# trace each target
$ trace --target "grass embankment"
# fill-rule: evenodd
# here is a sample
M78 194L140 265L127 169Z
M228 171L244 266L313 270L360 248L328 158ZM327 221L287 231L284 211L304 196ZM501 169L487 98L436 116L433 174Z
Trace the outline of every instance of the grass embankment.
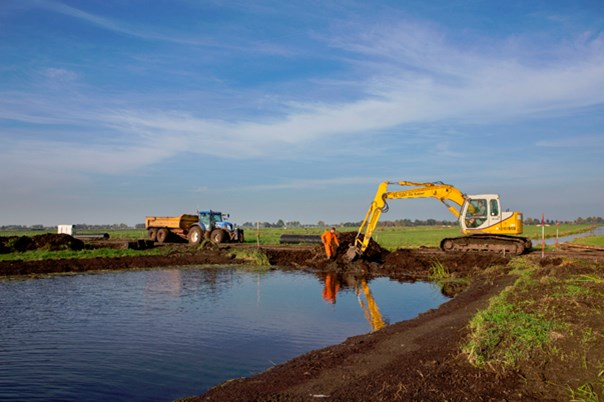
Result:
M604 247L604 235L596 235L594 236L588 236L580 238L574 239L571 243L590 246Z
M604 271L597 263L581 261L561 260L560 265L547 265L543 267L525 257L518 257L511 262L514 269L511 273L519 276L515 283L491 300L488 308L477 313L469 324L471 332L467 343L461 346L471 363L478 367L503 373L509 370L516 370L525 378L532 391L546 395L554 400L572 400L601 401L604 396Z
M89 249L77 251L69 250L50 251L46 250L37 250L22 252L16 252L5 254L0 254L0 261L5 261L26 260L33 261L37 260L58 259L83 258L95 258L99 257L111 258L146 255L166 255L173 251L169 248L157 248L141 251L124 249L102 248L97 249Z

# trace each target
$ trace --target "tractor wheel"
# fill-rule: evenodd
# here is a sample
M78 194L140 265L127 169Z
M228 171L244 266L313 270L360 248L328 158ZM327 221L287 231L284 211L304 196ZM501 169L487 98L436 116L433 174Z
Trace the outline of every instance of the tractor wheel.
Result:
M169 235L169 232L167 228L161 228L157 230L157 236L156 240L160 243L164 243L167 239Z
M212 231L211 236L211 240L216 243L218 244L223 243L226 239L226 233L221 229L216 229Z
M157 239L157 228L149 228L148 230L148 234L149 240L153 241L154 243Z
M201 243L203 239L203 232L200 226L194 226L189 230L188 237L189 243L193 245L197 245Z

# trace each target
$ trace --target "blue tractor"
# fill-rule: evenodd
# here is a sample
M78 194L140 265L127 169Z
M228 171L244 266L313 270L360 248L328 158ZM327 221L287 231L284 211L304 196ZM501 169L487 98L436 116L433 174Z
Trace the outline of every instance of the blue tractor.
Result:
M238 228L232 223L224 220L230 216L221 212L209 210L210 211L198 211L199 221L200 226L204 228L203 236L207 239L209 239L216 243L235 242L244 242L244 233L243 229ZM195 236L197 241L195 241L190 237L189 239L191 243L198 243L202 241L201 236Z

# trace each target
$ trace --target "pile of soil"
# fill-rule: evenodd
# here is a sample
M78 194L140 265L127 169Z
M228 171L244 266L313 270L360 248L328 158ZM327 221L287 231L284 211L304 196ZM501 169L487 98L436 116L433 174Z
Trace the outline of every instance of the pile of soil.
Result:
M67 250L79 251L85 248L85 243L66 234L42 234L31 237L25 236L18 236L0 237L0 254L3 254L15 252L22 252L38 250L56 251Z
M262 252L266 254L271 265L287 267L308 267L324 271L329 271L340 272L345 271L360 274L369 274L379 269L377 267L385 261L390 252L382 247L374 240L370 240L369 244L362 257L351 263L345 257L346 253L351 245L354 245L357 232L345 232L338 235L339 243L335 257L331 259L327 259L323 245L309 246L299 246L295 247L287 246L267 246L261 247Z
M237 260L228 248L221 248L211 243L198 248L192 248L187 245L171 246L173 250L170 254L154 256L146 255L137 256L81 258L34 260L26 260L0 261L0 276L32 275L58 273L72 273L92 271L115 270L175 266L215 264L231 265L245 263L241 260ZM10 245L19 244L19 252L42 249L51 250L63 250L67 249L76 251L99 246L84 243L80 240L64 234L37 235L31 238L24 237L0 237L0 245L6 239L16 239L6 243ZM124 246L121 241L120 248Z

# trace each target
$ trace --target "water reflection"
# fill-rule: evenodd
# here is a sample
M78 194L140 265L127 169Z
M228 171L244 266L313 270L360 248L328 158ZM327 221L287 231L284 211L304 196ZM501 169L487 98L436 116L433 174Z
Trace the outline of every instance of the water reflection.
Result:
M367 321L370 325L372 331L376 331L388 324L384 319L375 300L367 281L364 277L357 278L351 275L339 275L335 272L330 272L325 275L322 296L325 301L330 304L335 304L337 295L343 281L344 287L353 288L359 304ZM361 290L364 297L364 301L361 295Z
M110 272L26 280L0 280L0 400L125 400L172 400L182 396L199 394L210 387L231 378L251 375L311 350L340 342L348 337L365 333L387 323L408 319L445 301L438 288L428 283L401 283L384 278L370 280L333 273L319 276L301 272L270 271L262 272L228 268L187 267L181 268Z

